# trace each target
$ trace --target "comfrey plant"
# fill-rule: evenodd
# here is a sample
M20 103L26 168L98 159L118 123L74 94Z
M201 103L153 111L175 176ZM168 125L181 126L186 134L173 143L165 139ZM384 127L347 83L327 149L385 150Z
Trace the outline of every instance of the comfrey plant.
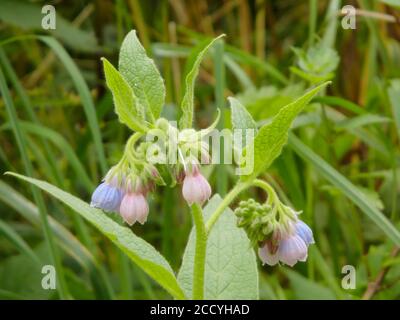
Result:
M103 59L106 83L112 93L115 109L121 123L127 125L133 132L127 141L122 157L107 173L92 195L90 205L75 197L45 182L22 176L17 176L43 189L62 201L84 217L120 248L134 262L176 299L258 299L258 277L255 248L263 264L274 265L281 263L292 267L299 261L306 261L308 248L314 241L312 231L299 217L300 212L282 203L274 189L265 181L258 178L279 155L286 141L291 124L294 119L326 83L313 88L297 100L282 108L269 123L259 128L245 108L234 98L229 98L233 129L242 131L243 143L233 151L237 156L237 168L241 173L236 183L222 199L217 193L213 197L210 184L202 174L202 165L210 163L210 151L205 137L217 126L219 116L208 129L197 130L192 127L194 111L194 85L203 58L211 48L221 37L200 43L193 51L188 61L184 95L181 104L182 115L177 126L161 116L165 95L164 82L154 62L147 55L133 30L126 36L121 47L118 70L107 60ZM177 276L163 256L151 245L134 234L131 229L111 218L108 212L117 212L129 227L136 223L145 224L151 211L146 198L158 187L173 187L181 184L181 193L191 210L194 226L186 247L181 266ZM233 213L229 207L241 193L250 188L259 188L266 192L267 197L265 203L258 203L253 199L242 200ZM245 165L249 160L252 165L252 171ZM149 138L156 136L156 140Z

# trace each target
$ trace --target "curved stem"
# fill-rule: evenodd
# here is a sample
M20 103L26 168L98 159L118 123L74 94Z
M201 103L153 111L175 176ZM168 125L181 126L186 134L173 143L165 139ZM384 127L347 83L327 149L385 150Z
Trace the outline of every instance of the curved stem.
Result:
M193 282L192 295L193 299L198 300L204 300L204 278L206 255L207 235L203 217L202 208L197 204L193 204L191 207L192 211L194 224L196 229L196 238L195 253L193 271Z
M267 192L268 196L268 203L272 203L276 199L280 199L271 185L264 181L259 179L255 179L255 180L247 182L241 182L236 185L225 197L208 220L206 224L206 231L208 235L211 229L225 209L238 195L240 193L246 189L252 186L260 187Z
M268 195L268 203L271 204L274 200L278 200L279 198L274 189L270 184L265 181L259 179L255 179L252 184L254 186L262 188Z
M211 229L225 209L238 195L241 192L251 186L252 182L247 182L245 183L238 183L225 197L208 220L206 224L206 231L208 235Z

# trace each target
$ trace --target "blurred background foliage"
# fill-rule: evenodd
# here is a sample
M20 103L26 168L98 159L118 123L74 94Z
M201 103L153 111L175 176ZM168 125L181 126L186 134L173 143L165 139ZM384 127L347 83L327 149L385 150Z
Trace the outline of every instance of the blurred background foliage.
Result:
M160 0L44 1L0 0L0 66L4 85L0 102L0 172L12 171L31 175L50 182L87 201L105 170L119 159L130 130L119 123L113 111L112 97L105 87L100 57L105 56L116 65L119 47L124 36L132 29L136 30L149 55L154 58L166 82L167 102L164 116L172 120L178 117L186 59L195 43L225 33L225 43L219 43L203 64L196 88L196 126L201 129L211 123L218 107L222 109L221 127L230 125L226 96L237 96L260 124L268 122L280 108L302 94L309 87L330 78L333 84L297 118L293 130L297 137L312 150L313 160L302 155L292 140L264 177L275 186L282 198L298 210L303 210L303 218L314 230L316 245L312 246L309 260L291 269L284 267L260 267L260 299L400 299L400 251L382 230L345 196L348 191L327 179L316 164L325 162L352 182L352 186L369 198L373 207L388 217L395 226L400 227L399 197L400 81L400 1L370 1L222 0ZM113 298L134 299L170 298L135 265L129 263L114 246L67 208L47 195L36 194L34 198L28 186L3 175L0 181L0 298L60 298L59 292L41 290L41 268L49 259L40 211L48 214L51 236L60 252L64 286L69 297L77 299ZM163 253L176 271L179 267L191 225L190 215L178 189L160 189L151 196L149 221L143 226L134 226L133 231L154 245ZM206 168L215 192L224 194L236 179L232 167L219 165ZM57 14L57 29L45 31L41 27L41 7L46 4L54 4ZM341 25L341 7L350 4L357 8L356 30L344 30ZM342 289L342 267L350 264L356 268L356 289ZM25 160L17 146L13 131L17 122L27 154ZM7 103L13 107L17 117L13 120L6 111ZM252 189L248 195L263 200L264 194Z

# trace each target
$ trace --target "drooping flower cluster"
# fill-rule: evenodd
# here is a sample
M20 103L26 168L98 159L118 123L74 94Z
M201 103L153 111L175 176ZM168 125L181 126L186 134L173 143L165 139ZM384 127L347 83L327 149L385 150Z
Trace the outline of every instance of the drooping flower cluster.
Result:
M262 262L272 266L280 262L293 267L299 261L306 261L308 253L308 246L314 243L313 233L309 226L298 218L299 212L295 211L291 208L282 204L279 199L276 198L268 203L260 204L251 199L241 202L235 212L238 219L238 226L244 228L253 244L259 245L258 253Z
M117 165L111 168L101 183L92 194L91 206L110 212L118 212L127 224L132 225L137 222L144 224L147 220L149 208L146 198L147 194L157 185L164 185L169 184L173 186L176 182L183 183L182 190L183 197L189 205L196 204L203 205L211 195L211 188L207 180L200 172L200 163L209 163L208 145L201 139L206 132L202 130L186 129L181 131L170 125L166 119L161 118L156 123L154 128L149 130L149 134L158 134L159 139L166 147L166 154L160 163L154 161L153 153L158 153L158 149L153 147L152 142L146 141L138 142L143 134L134 134L127 142L123 156ZM167 159L169 159L174 149L179 153L179 157L175 163L168 163ZM170 131L176 134L176 138L172 138L172 141L166 141L171 138ZM173 149L171 143L175 145Z
M146 195L152 185L152 181L147 181L146 186L142 182L148 180L146 175L138 176L131 172L126 172L122 169L123 165L120 164L110 169L104 180L96 189L92 194L91 205L93 207L99 208L108 212L118 212L127 224L132 225L136 222L143 224L146 222L149 211Z
M314 242L312 231L307 224L298 219L297 221L289 223L289 226L282 230L278 229L273 232L271 239L266 240L263 246L258 251L260 257L263 262L271 266L276 265L279 261L290 266L294 266L299 261L306 261L308 254L308 246Z

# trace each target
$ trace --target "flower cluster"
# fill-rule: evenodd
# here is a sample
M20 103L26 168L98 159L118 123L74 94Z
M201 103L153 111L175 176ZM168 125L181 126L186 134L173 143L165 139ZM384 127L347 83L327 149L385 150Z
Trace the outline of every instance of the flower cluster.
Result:
M294 266L299 261L306 261L308 254L308 246L314 243L312 231L307 224L298 219L296 221L290 222L288 227L282 229L278 228L274 231L270 239L267 239L258 251L260 259L265 263L272 266L278 263L279 261L290 266Z
M153 188L153 182L148 180L147 173L139 177L134 172L126 173L120 168L124 165L120 164L110 169L103 181L92 194L91 206L102 209L108 212L119 212L124 221L130 225L132 225L136 222L143 224L146 222L149 211L149 207L146 198L146 194ZM154 175L158 176L154 170ZM145 180L147 184L143 184Z
M280 262L293 267L299 261L305 261L307 258L309 245L314 243L313 234L309 226L298 218L299 213L287 206L283 205L276 196L268 203L260 204L252 199L240 202L239 207L234 211L238 219L238 226L244 228L253 244L259 245L258 253L262 262L272 266Z
M170 125L166 119L160 118L150 133L157 133L167 147L167 155L170 151L168 147L170 142L166 142L169 130L175 132L178 137L171 142L177 145L177 150L180 156L179 160L175 163L170 164L166 162L161 164L153 164L148 155L153 143L146 141L139 142L142 134L133 134L126 145L124 154L119 163L110 169L103 181L92 194L91 206L102 209L108 212L118 212L127 224L132 225L137 222L144 224L147 219L149 208L146 198L147 194L157 185L165 185L167 181L174 180L169 184L173 186L176 182L183 183L182 192L184 198L189 205L196 204L202 205L211 195L211 188L207 180L200 172L200 164L209 161L208 146L202 140L202 133L191 129L185 129L181 131Z

